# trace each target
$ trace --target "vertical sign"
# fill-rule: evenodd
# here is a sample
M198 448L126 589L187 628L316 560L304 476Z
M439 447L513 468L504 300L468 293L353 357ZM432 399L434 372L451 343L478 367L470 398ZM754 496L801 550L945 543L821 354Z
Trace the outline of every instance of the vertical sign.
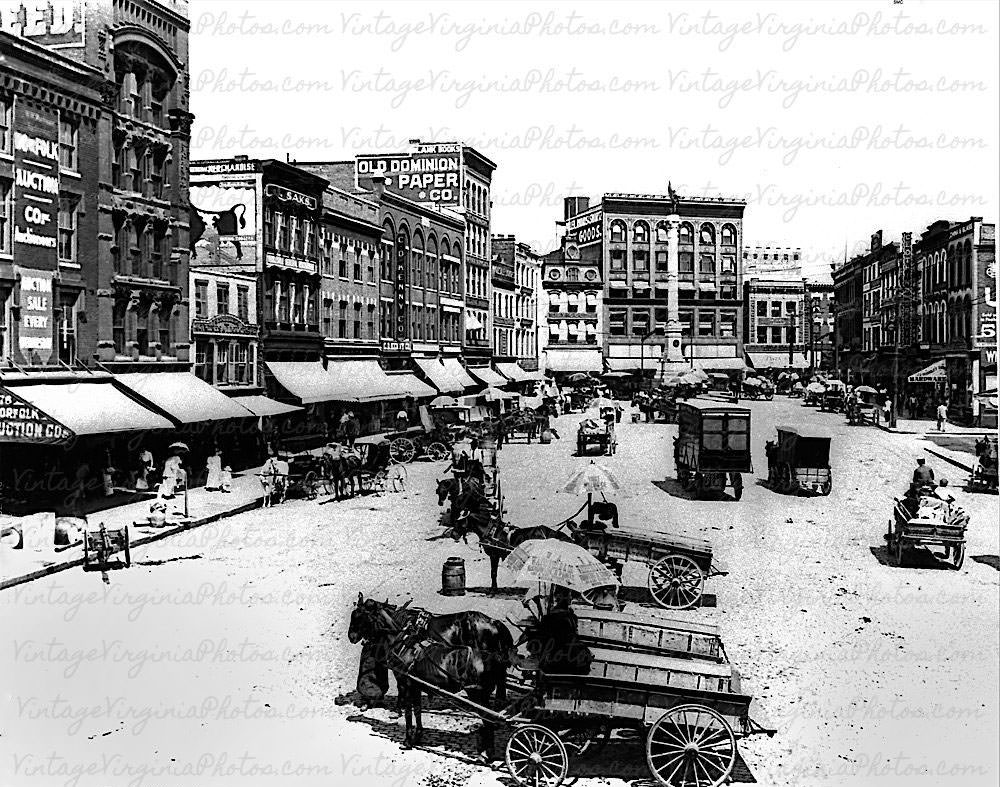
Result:
M53 351L53 271L43 271L15 266L15 273L19 276L18 301L20 308L20 320L18 324L18 347L25 363L32 365L44 365L48 363Z
M403 231L397 234L395 245L396 259L396 319L397 329L395 338L401 340L408 337L407 291L408 269L408 237Z
M15 256L24 267L55 271L57 260L59 193L59 117L56 112L33 105L18 106L13 137L14 149L14 221L13 236Z
M902 282L901 293L902 297L897 300L897 312L902 334L897 339L898 346L909 347L915 343L915 325L916 313L914 293L915 277L913 267L913 253L912 232L904 232L901 237L902 255Z

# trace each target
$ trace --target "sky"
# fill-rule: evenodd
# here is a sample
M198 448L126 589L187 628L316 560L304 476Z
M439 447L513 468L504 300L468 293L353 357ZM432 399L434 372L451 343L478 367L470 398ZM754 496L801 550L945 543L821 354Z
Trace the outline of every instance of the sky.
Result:
M190 47L193 158L266 157L329 160L404 149L408 140L465 141L497 163L493 184L493 233L514 234L543 252L557 247L563 196L612 192L665 193L668 180L681 196L736 196L747 200L743 244L802 247L805 276L828 278L830 263L867 249L871 234L881 228L886 243L939 219L996 218L998 201L998 96L1000 5L994 2L665 2L487 3L192 0Z

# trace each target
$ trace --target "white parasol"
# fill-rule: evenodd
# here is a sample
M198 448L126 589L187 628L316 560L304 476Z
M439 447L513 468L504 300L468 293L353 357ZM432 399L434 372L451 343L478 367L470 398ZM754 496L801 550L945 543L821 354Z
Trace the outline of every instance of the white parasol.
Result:
M556 490L563 493L577 495L585 493L591 495L596 492L603 493L610 491L617 491L621 489L621 484L615 475L610 469L591 460L590 463L572 474L566 484Z
M524 542L514 549L503 562L503 568L514 575L516 584L528 585L540 582L558 585L580 593L603 587L618 587L620 583L615 575L587 550L575 544L554 539L532 539Z

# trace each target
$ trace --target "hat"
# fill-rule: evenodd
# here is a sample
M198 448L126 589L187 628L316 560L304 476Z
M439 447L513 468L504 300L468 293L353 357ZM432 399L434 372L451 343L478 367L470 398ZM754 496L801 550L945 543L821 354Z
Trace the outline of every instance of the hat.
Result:
M918 464L923 464L925 463L925 459L921 457L916 460Z

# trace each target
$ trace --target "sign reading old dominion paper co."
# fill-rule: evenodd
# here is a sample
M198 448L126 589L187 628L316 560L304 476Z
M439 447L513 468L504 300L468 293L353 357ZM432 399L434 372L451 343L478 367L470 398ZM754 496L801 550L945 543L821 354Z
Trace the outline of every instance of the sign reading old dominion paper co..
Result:
M20 362L34 365L47 363L52 354L53 342L53 298L52 283L57 264L59 194L59 119L56 111L27 102L17 108L13 138L14 172L13 249L15 269L19 279L17 301L20 308L20 320L15 323Z

